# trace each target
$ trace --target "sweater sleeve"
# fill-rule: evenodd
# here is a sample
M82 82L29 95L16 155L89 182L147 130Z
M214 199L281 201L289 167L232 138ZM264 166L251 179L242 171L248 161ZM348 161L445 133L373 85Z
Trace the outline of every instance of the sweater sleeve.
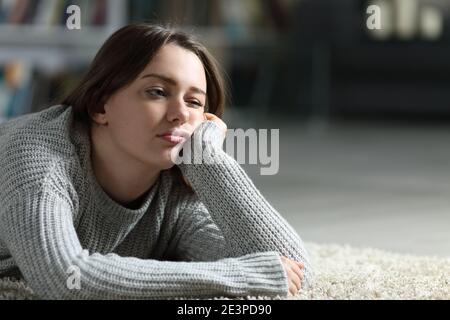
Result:
M232 252L225 240L221 231L211 218L203 203L195 199L188 202L188 205L182 210L177 222L174 233L175 255L177 260L190 261L212 261L232 256Z
M312 283L313 273L309 256L300 237L290 225L268 202L259 191L236 160L222 150L224 136L219 127L212 121L205 121L199 126L191 137L189 145L190 149L188 163L184 160L179 166L183 174L192 186L201 201L222 233L226 243L233 256L243 255L256 252L275 251L290 258L305 263L305 277L301 288L309 287ZM203 159L200 164L198 158ZM183 154L185 151L185 146L183 146Z
M279 267L279 258L275 252L270 252L251 254L236 258L227 258L212 262L193 262L146 260L130 257L123 257L113 253L106 254L92 253L82 248L73 224L73 205L68 197L49 188L41 187L40 189L21 192L11 196L0 208L0 235L28 284L39 297L45 299L143 299L181 297L239 296L252 295L287 295L287 283L279 280L286 278L283 269ZM79 286L69 286L72 282L78 274ZM265 264L265 268L255 268Z

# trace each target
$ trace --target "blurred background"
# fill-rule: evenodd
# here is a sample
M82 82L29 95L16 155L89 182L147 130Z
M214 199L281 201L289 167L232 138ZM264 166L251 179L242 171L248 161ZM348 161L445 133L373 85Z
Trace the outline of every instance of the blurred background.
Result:
M115 30L131 22L172 23L196 34L222 64L228 76L230 96L224 118L230 128L280 128L279 173L269 176L260 175L260 165L243 165L255 184L272 205L295 227L304 241L368 246L411 254L450 256L450 99L450 0L83 0L0 0L0 122L28 113L39 111L55 103L75 86L102 44ZM81 8L81 30L68 30L66 8L73 3ZM367 22L371 15L367 10L370 5L377 5L380 10L381 29L369 30Z

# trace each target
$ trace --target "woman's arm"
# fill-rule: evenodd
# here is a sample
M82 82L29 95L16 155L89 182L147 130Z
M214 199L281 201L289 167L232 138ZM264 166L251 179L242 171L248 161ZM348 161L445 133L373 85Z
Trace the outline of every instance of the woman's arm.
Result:
M183 261L212 261L232 257L232 252L224 238L221 231L211 218L203 203L199 201L195 195L193 195L185 200L187 204L180 212L175 228L170 249L176 259Z
M49 299L137 299L180 297L200 297L222 295L236 296L255 295L286 295L288 284L279 280L285 277L284 272L278 261L278 255L274 252L259 253L236 258L223 259L215 262L176 262L138 259L131 257L122 257L112 253L108 254L91 253L82 248L73 225L72 217L73 207L68 197L53 191L49 188L24 191L10 196L7 203L2 203L0 210L0 235L28 284L39 297ZM76 283L75 279L78 269L80 273L80 288L69 289L68 282ZM255 270L264 260L269 265L266 269Z
M233 256L238 256L256 252L277 251L288 258L304 263L305 278L301 288L311 284L313 275L309 257L300 237L282 216L264 198L238 163L222 150L223 138L222 128L212 121L205 121L199 126L191 137L192 150L191 157L191 164L187 163L178 164L183 174L192 186L199 198L205 205L213 220L221 230L227 244L231 251ZM201 151L204 163L198 164L194 162L195 152ZM202 150L197 149L200 145Z

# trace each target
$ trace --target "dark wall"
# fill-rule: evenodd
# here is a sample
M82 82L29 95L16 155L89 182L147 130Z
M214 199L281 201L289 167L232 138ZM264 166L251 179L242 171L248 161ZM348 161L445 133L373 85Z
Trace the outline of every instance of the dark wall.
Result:
M271 68L272 76L267 87L271 94L264 92L269 112L276 113L281 111L298 114L305 117L316 116L343 118L361 117L372 118L437 118L450 117L450 43L449 16L445 17L444 31L441 38L434 41L426 41L418 36L406 41L393 36L382 41L370 37L366 25L366 2L355 0L304 0L292 11L290 28L280 35L279 42L265 53L270 57L262 69ZM252 102L245 94L247 86L236 76L233 80L241 91L236 99L244 105ZM253 79L258 80L258 68L248 64L248 78L244 81L254 84Z

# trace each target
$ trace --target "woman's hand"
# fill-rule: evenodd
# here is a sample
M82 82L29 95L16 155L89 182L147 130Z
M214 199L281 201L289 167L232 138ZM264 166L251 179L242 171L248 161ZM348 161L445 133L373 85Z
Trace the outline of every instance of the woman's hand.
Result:
M226 137L227 130L227 126L224 121L214 114L206 112L202 114L197 114L187 126L185 130L192 136L199 126L203 123L207 121L214 121L221 130L223 134L222 138ZM174 147L171 151L171 159L174 164L178 164L180 152L184 145L183 143L180 143Z
M211 113L206 113L205 111L204 116L204 121L209 121L207 120L213 121L223 130L224 136L226 135L227 131L227 126L224 121L217 116Z
M301 288L301 282L304 277L303 271L304 267L303 263L292 260L284 256L281 257L283 266L286 272L288 279L289 288L289 292L290 296L294 296L298 294Z
M206 112L201 115L203 116L196 117L196 118L193 123L189 124L192 128L192 130L189 130L192 135L198 127L203 123L209 120L209 121L213 121L217 124L219 128L221 128L224 135L225 136L226 136L227 130L227 126L224 121L217 116L211 113L206 113Z

